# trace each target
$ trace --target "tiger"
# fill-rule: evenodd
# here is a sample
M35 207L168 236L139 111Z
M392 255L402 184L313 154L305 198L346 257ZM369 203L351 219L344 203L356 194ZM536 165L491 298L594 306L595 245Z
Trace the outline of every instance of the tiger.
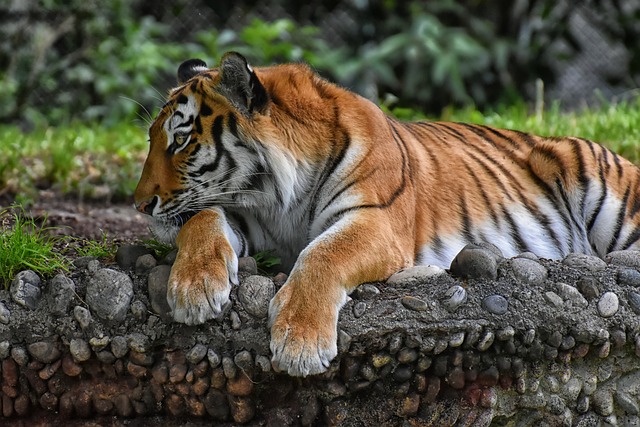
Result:
M150 229L157 239L175 244L178 251L167 283L167 298L174 321L196 325L220 317L229 303L230 286L238 284L238 258L269 249L280 257L288 278L270 301L268 315L272 369L295 377L324 373L337 355L338 316L351 291L362 282L384 282L394 273L416 265L432 265L446 271L457 253L468 243L491 242L508 258L527 251L549 259L560 259L573 252L603 257L614 250L640 248L640 168L601 145L576 137L546 137L474 124L432 121L402 122L385 113L377 104L322 77L302 62L253 68L240 53L227 52L214 69L198 58L185 61L178 68L178 86L172 90L149 129L150 149L134 194L135 208L150 217Z

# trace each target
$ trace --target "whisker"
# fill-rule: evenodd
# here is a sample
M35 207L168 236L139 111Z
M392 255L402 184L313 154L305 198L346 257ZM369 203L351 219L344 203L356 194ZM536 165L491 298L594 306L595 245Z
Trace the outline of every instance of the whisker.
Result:
M145 120L145 119L139 112L138 115L141 119L146 121L149 126L153 122L153 118L151 114L145 106L141 103L134 99L121 95L120 94L120 98L130 101L136 104L141 107L146 114L148 119L149 120Z

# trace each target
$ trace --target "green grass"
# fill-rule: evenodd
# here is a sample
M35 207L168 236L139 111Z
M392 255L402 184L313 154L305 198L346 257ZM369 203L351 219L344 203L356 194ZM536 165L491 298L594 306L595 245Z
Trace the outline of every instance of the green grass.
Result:
M107 234L103 232L102 236L100 240L86 240L82 239L78 241L78 245L75 249L75 252L80 256L91 256L100 259L113 258L117 250L117 246L113 241L109 241Z
M32 220L25 217L22 209L17 209L12 213L8 210L0 211L0 284L7 289L11 281L18 272L25 269L30 269L42 276L49 276L58 271L66 271L70 263L69 259L64 256L56 249L56 245L61 237L54 237L49 233L50 229L38 225Z
M94 124L90 125L77 124L58 128L41 129L26 133L13 126L0 126L0 192L5 191L25 197L33 196L35 188L51 188L65 194L76 194L82 197L129 197L138 178L148 147L145 130L135 125L123 124L107 128Z

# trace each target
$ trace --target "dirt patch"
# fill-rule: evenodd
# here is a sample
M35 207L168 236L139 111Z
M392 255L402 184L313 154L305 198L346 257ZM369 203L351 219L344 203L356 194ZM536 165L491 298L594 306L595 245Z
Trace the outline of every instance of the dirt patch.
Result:
M106 235L108 240L118 244L123 243L141 241L151 238L148 228L146 215L140 213L135 210L132 202L121 201L114 203L108 200L81 199L71 196L63 196L51 191L41 191L39 197L35 203L27 209L27 214L40 221L44 221L44 225L53 228L52 233L76 237L91 240L100 240ZM0 206L10 206L14 204L14 198L7 196L0 200Z

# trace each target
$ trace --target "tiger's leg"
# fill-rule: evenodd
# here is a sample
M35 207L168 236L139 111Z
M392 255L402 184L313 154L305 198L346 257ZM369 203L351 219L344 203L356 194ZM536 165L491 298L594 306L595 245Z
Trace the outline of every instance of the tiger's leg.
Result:
M237 255L240 246L238 237L226 220L224 213L221 209L215 208L200 212L188 220L178 234L176 241L178 252L170 274L167 292L167 300L171 308L174 319L179 322L189 324L199 324L218 316L229 299L231 283L237 284Z
M269 322L271 329L271 339L272 363L275 368L295 376L305 376L324 372L337 354L337 325L339 311L347 300L347 292L363 282L384 280L396 271L413 264L413 243L410 236L399 236L389 225L392 221L386 216L361 212L343 218L311 242L301 253L287 281L271 301L269 309Z

